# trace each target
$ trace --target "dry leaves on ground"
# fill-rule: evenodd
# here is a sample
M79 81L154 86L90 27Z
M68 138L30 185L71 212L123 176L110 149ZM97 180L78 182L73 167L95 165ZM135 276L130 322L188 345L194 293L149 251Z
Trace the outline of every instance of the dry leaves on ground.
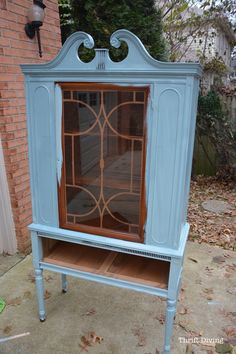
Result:
M225 262L225 258L227 257L221 256L216 256L212 258L212 261L217 264L223 264Z
M226 249L236 249L236 184L233 182L225 181L219 181L214 177L208 177L198 176L191 181L191 186L188 215L188 220L191 226L190 238L196 242L203 242L220 246ZM203 209L202 204L204 201L213 199L227 201L233 208L223 213L216 213L207 211Z
M134 336L136 336L138 340L138 346L142 347L146 345L147 342L145 334L143 328L137 327L135 328L134 328L133 332Z
M93 345L99 344L103 341L103 337L96 335L96 333L94 332L90 332L85 335L81 337L81 343L79 344L81 348L87 352L88 352L88 347L95 346Z
M236 312L228 311L226 309L222 308L219 309L219 314L224 317L225 317L225 320L230 320L234 323L236 324Z
M185 306L181 305L178 307L178 314L183 315L185 315L189 313L189 309Z
M51 293L46 289L44 295L44 299L46 300L50 298L51 297Z
M182 287L180 290L179 297L178 298L180 302L183 302L185 298L185 289Z
M156 316L154 319L158 320L161 325L165 324L165 315L163 314L159 314L161 315Z
M14 306L20 305L22 301L21 297L18 297L14 298L7 300L7 305Z
M3 333L7 335L12 331L12 326L11 325L8 325L3 329Z
M84 316L88 316L95 315L96 314L96 310L93 308L90 309L81 315Z
M24 299L32 299L33 296L31 292L29 291L25 291L24 293L24 297L23 295Z
M178 326L181 328L186 332L188 337L200 337L204 334L203 333L202 331L198 332L191 328L191 324L186 321L184 322L185 321L180 321L177 323L177 327Z
M227 326L229 327L225 327L222 329L223 331L226 335L228 339L236 339L236 328L234 327L233 327Z
M231 287L233 288L228 288L227 291L229 294L236 295L236 287Z
M28 273L28 277L27 275L28 281L30 281L31 283L35 283L35 277L34 272L32 272Z
M50 275L48 275L44 277L44 280L47 282L49 282L53 280L53 277Z

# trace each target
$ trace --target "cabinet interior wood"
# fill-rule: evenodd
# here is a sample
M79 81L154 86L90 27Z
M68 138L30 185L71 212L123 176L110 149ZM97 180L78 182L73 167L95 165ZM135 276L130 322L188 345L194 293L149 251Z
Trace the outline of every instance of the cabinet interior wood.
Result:
M167 289L169 274L170 262L150 258L113 251L61 241L57 241L55 244L50 244L51 240L43 239L44 249L44 253L43 262L75 269L86 272L133 282L163 289Z

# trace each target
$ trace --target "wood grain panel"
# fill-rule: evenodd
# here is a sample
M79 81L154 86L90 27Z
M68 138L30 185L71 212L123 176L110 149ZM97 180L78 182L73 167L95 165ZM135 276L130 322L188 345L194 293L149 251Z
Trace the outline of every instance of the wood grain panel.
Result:
M48 263L76 269L90 273L94 273L109 277L116 278L160 288L167 289L169 274L169 262L139 256L135 255L125 254L113 251L91 247L81 245L73 244L66 242L58 241L57 245L53 248L51 252L43 258L43 261Z

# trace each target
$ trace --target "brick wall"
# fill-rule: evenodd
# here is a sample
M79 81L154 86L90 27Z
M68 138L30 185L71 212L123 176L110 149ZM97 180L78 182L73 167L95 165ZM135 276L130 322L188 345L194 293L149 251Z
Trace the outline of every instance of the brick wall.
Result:
M0 130L11 201L13 216L15 225L18 249L22 252L28 252L30 249L30 240L27 226L31 221L31 203L30 190L27 145L26 112L24 90L24 79L19 64L24 63L40 63L53 59L61 46L60 26L57 0L45 0L45 21L40 30L43 55L41 59L38 54L38 46L35 38L31 40L26 35L24 31L24 26L27 21L27 10L32 3L32 0L0 0Z

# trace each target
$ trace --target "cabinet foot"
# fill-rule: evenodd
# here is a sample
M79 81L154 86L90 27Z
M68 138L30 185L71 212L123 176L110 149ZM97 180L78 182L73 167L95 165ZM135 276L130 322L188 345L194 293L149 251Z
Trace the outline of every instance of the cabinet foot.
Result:
M67 279L65 274L61 274L62 289L62 293L67 293L68 289L68 284Z
M163 354L168 354L170 353L171 345L171 339L173 328L173 324L176 311L176 305L177 301L172 299L167 299L166 319L165 332L165 342Z
M43 275L43 271L40 269L35 269L35 275L36 289L38 302L39 312L39 317L40 321L45 320L46 316L44 298L44 294Z

